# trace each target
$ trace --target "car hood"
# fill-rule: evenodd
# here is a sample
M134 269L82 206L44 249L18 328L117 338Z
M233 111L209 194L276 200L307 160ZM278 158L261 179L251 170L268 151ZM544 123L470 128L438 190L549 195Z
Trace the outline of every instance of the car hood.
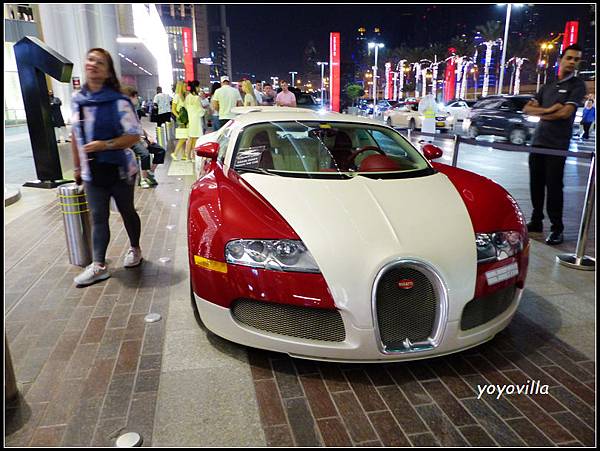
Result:
M304 179L246 173L241 176L272 205L291 226L309 249L319 266L338 308L347 312L356 327L367 328L372 327L371 301L374 280L383 266L396 259L411 259L423 261L434 267L443 280L448 292L449 305L448 320L453 321L459 319L464 304L472 299L475 290L476 268L476 255L474 231L467 209L455 188L445 175L438 173L430 176L395 180L376 180L360 176L347 180Z

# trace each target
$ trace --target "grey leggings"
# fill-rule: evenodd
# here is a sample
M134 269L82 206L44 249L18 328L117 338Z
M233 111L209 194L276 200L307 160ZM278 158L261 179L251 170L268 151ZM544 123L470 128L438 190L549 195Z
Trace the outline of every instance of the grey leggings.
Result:
M134 184L130 184L127 180L121 180L117 184L107 187L100 187L88 182L84 182L87 199L92 216L93 261L104 264L107 250L110 238L109 219L110 215L110 196L114 198L124 223L132 247L139 247L139 243L141 231L141 221L134 207Z

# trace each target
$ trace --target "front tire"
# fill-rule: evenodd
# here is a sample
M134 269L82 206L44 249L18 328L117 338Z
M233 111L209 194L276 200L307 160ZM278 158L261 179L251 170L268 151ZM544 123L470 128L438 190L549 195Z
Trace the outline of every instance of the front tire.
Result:
M392 127L392 122L390 117L389 116L386 120L386 124L388 127Z
M473 125L471 125L468 130L468 134L469 138L475 139L479 134L479 131L477 127Z
M416 129L416 124L414 119L410 119L409 124L409 128L411 131L415 131Z

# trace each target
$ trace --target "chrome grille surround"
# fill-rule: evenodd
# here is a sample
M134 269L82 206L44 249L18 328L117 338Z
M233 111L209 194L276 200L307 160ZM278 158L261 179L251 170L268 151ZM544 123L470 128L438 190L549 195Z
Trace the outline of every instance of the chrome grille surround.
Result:
M339 310L330 310L298 306L246 299L237 299L231 306L231 315L238 324L262 331L289 337L328 342L343 342L346 338L344 323Z
M439 346L446 327L449 307L447 289L441 276L433 266L426 262L414 259L397 259L388 263L381 268L376 277L373 284L372 295L372 317L377 343L381 353L387 355L414 353L432 350ZM437 307L431 335L425 340L413 343L407 338L403 343L403 348L391 348L383 342L379 325L377 310L377 289L382 278L387 272L397 267L408 268L418 271L425 276L432 285L437 302Z

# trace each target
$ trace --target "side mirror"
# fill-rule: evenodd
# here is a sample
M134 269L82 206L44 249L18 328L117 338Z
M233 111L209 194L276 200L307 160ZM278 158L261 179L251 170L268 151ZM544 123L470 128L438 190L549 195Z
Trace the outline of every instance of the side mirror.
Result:
M426 159L430 161L439 158L443 155L443 151L438 147L434 145L430 144L427 144L423 146L423 153Z
M216 159L218 155L219 149L219 144L215 142L209 142L201 145L195 148L196 155L200 157L205 157L211 159Z

